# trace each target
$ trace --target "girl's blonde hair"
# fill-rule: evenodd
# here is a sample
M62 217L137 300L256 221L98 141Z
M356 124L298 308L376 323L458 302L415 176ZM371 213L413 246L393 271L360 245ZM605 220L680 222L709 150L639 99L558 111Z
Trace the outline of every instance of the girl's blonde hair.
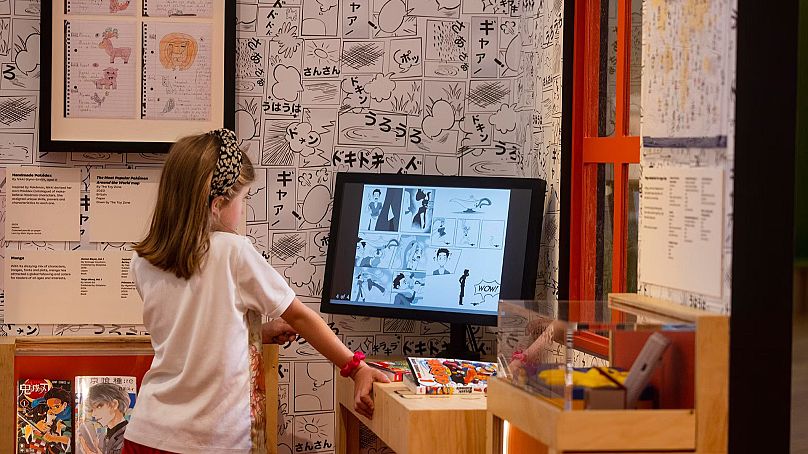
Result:
M209 237L212 225L211 212L211 180L218 160L221 140L212 134L201 134L182 138L172 146L162 171L157 200L148 235L133 248L142 257L158 268L173 273L178 277L188 279L200 269L209 247ZM228 202L244 188L254 182L255 172L250 160L243 152L240 174L236 182L223 196Z

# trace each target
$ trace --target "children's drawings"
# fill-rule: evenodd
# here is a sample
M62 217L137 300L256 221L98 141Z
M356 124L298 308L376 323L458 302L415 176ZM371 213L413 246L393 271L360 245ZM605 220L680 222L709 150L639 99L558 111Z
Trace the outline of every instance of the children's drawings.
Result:
M213 7L213 0L143 0L143 12L144 16L155 17L212 17ZM119 0L109 0L112 1L121 1Z
M84 118L132 118L137 112L136 63L133 53L137 46L135 25L123 22L65 21L66 40L65 45L65 116Z
M141 118L150 119L209 120L211 113L211 56L212 32L210 24L204 24L151 22L143 24L143 50L145 57L143 72L144 80L142 98Z
M130 0L65 0L65 12L69 15L97 15L120 16L133 16L137 14L137 2Z

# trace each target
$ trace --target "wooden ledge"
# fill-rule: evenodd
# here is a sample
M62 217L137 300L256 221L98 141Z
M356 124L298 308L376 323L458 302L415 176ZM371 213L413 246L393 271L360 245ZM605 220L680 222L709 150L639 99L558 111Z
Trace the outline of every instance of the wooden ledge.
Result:
M151 344L149 336L120 336L116 337L98 336L32 336L28 337L14 337L15 353L19 356L62 356L83 355L104 356L137 355L149 355L154 353Z

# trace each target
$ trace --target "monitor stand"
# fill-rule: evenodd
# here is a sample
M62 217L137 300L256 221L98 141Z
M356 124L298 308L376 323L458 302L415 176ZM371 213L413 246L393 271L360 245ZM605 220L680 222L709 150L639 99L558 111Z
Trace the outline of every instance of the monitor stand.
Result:
M450 340L445 350L438 353L438 357L450 359L462 359L476 361L480 361L480 353L468 349L466 342L466 333L470 331L468 325L464 324L460 324L450 323ZM476 346L476 341L474 338L473 333L469 333L471 337L472 344Z

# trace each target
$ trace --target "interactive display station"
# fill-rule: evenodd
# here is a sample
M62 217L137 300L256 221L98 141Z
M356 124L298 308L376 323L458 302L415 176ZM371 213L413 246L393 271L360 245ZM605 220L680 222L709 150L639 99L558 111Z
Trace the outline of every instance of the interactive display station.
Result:
M451 322L451 342L446 354L469 356L465 343L466 324L495 325L498 301L502 299L532 299L534 295L538 252L544 202L545 182L537 179L344 173L337 176L321 311L332 313Z

